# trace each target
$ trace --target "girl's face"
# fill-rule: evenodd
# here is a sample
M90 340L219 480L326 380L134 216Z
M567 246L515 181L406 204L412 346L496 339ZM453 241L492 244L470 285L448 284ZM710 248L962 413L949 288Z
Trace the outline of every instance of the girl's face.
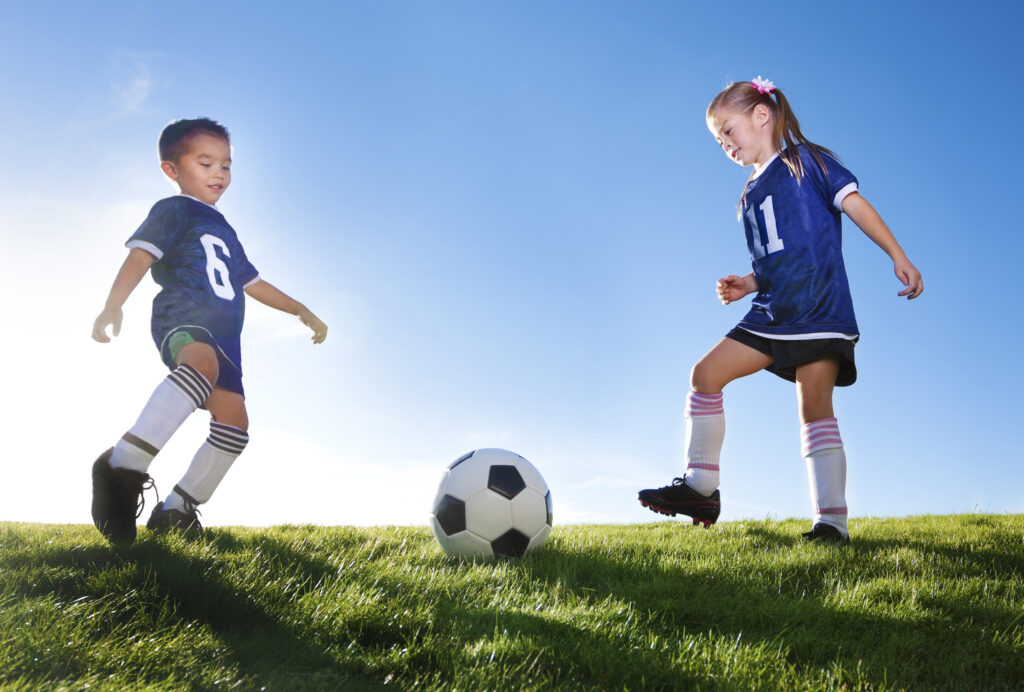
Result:
M777 151L772 138L773 131L771 115L765 106L759 105L748 113L719 109L712 114L707 123L710 131L729 158L741 166L753 165L757 168L766 163Z

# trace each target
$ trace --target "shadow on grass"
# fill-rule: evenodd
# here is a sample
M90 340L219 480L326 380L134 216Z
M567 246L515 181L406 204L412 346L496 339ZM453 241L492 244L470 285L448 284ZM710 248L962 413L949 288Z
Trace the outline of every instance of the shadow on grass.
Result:
M275 540L245 541L214 530L189 542L188 551L176 547L169 539L142 532L137 542L127 546L94 545L72 549L25 552L7 563L10 568L24 568L30 563L38 577L20 587L22 597L53 597L68 604L85 599L103 599L117 605L104 609L109 631L127 631L135 637L166 636L168 626L189 629L196 624L204 626L217 642L217 653L224 667L238 671L243 689L381 689L381 684L356 667L331 655L328 648L309 640L308 632L285 621L250 591L235 584L225 570L225 559L237 553L250 558L254 545L272 560L299 566L298 578L317 581L335 573L331 566L311 561ZM133 684L141 682L160 684L167 671L150 665L132 673L121 665L109 671L97 670L93 661L87 670L73 664L62 671L65 679L78 675L109 674ZM152 632L139 628L139 621L156 624ZM194 680L191 687L202 690L208 685ZM133 593L142 597L120 598Z
M969 680L983 688L1015 687L1024 676L1024 661L1010 639L992 635L1019 625L1019 615L1008 602L978 604L978 600L956 595L919 597L914 586L879 595L851 595L844 592L843 579L859 580L856 570L835 565L851 557L870 561L877 552L896 547L914 547L927 557L930 553L969 574L1022 580L1021 553L1010 555L989 547L966 552L921 541L858 541L851 547L801 546L799 539L757 526L753 532L768 550L808 551L811 560L769 565L741 575L715 570L681 572L652 562L640 570L606 547L594 551L545 553L527 557L518 566L529 580L537 582L541 591L562 589L567 596L596 603L609 598L630 604L647 632L686 647L687 640L699 635L718 636L721 641L760 647L765 655L782 644L786 650L785 661L800 670L843 671L844 679L885 689L892 686L947 688L953 680ZM545 664L563 672L568 680L582 678L599 685L636 686L636 680L620 671L645 671L648 685L672 687L709 680L666 667L672 652L648 650L596 635L547 616L488 609L468 610L442 589L433 589L429 596L436 604L436 611L464 642L507 628L540 645L572 642L573 650L588 653L571 664L563 660L563 652L551 651ZM873 614L871 603L856 602L857 598L885 600L918 599L917 607L895 615ZM550 632L550 639L538 636L538 632ZM837 593L847 600L837 604Z

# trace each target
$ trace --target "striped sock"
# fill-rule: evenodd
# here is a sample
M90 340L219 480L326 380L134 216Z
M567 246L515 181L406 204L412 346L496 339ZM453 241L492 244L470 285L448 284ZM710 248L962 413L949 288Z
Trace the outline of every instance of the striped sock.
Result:
M246 447L250 436L244 431L235 427L211 421L210 426L210 435L198 450L185 474L165 502L165 509L182 509L186 500L194 505L207 502L222 480L235 460Z
M688 485L703 495L711 495L719 486L719 459L725 433L725 422L722 393L714 394L704 394L691 391L688 395L684 413L687 427L687 443L685 480Z
M182 364L165 378L152 394L135 424L115 445L110 461L111 467L122 467L146 473L152 460L189 415L205 402L212 390L212 386L202 374L187 364Z
M846 474L846 457L836 418L827 418L803 425L801 429L802 453L806 463L812 502L814 509L814 524L823 523L839 529L844 535L848 535L847 522L848 511L845 496Z

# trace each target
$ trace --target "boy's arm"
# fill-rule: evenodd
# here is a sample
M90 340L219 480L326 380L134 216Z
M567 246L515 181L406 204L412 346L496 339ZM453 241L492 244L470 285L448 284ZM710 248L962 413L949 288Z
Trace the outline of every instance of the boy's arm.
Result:
M318 344L325 340L327 332L327 326L305 306L287 295L268 282L261 279L245 288L245 293L263 304L276 309L299 317L300 321L314 332L312 339L313 343Z
M94 322L92 339L105 344L111 340L106 331L107 325L112 325L114 337L119 334L123 317L122 306L155 261L155 257L141 248L132 248L120 269L111 288L103 309Z
M842 200L842 209L866 235L887 253L893 261L895 274L906 288L897 295L907 296L908 300L918 297L923 291L923 280L920 272L909 260L893 234L876 210L861 194L854 191Z

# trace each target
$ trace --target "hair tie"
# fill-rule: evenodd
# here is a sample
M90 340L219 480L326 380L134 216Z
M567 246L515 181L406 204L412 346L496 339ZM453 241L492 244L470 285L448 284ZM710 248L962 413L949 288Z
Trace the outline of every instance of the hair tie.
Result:
M773 82L767 79L764 79L759 75L751 81L751 85L761 94L771 94L774 89L776 88Z

